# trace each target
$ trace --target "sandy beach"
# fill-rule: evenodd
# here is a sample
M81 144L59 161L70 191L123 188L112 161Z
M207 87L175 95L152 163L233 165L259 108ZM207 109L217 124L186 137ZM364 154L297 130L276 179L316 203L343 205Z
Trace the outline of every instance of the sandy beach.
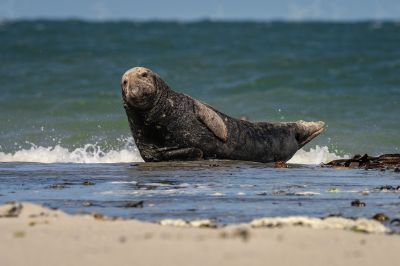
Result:
M53 210L29 203L15 203L0 206L0 266L15 265L188 265L338 265L395 265L400 247L400 236L381 233L362 233L348 230L328 229L313 229L308 227L288 226L273 228L255 228L248 224L221 226L214 228L196 228L196 226L208 225L206 221L195 223L190 226L180 221L164 221L164 225L134 220L113 219L98 215L70 215L58 210ZM372 221L376 228L380 228L377 222ZM182 226L171 226L173 224Z

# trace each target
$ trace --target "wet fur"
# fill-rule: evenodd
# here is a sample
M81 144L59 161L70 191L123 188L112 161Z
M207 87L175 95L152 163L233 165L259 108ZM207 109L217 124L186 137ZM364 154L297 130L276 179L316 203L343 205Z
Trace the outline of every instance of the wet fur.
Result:
M265 162L286 161L292 157L297 150L302 147L301 140L310 135L298 122L272 123L266 122L253 123L230 117L207 105L205 109L199 108L199 102L187 95L173 91L163 80L156 75L153 79L158 91L156 104L151 109L145 110L139 110L126 104L126 98L124 104L131 130L137 146L144 160L149 161L209 159L214 158ZM212 118L215 114L218 118Z

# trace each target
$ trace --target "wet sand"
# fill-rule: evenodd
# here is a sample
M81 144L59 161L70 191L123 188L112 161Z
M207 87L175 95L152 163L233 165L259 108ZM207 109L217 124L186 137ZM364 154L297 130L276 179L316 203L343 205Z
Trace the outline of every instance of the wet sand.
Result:
M398 224L399 214L399 174L392 170L382 171L377 170L349 169L340 170L310 165L289 165L289 168L274 168L270 165L236 161L201 161L197 162L177 162L122 164L49 164L27 163L0 163L0 204L12 201L31 202L54 208L58 208L70 214L82 212L98 212L108 216L117 216L151 222L169 218L190 220L197 219L212 219L218 223L230 224L247 223L256 218L267 216L285 216L302 215L314 217L325 217L335 215L346 217L362 217L371 218L381 212L388 218L384 225L400 232ZM361 204L355 205L351 203L358 200Z
M134 220L111 219L98 215L70 215L58 210L51 210L28 202L21 205L0 205L0 266L15 265L188 265L339 265L373 265L382 264L387 265L396 264L400 247L400 236L381 233L366 234L347 230L329 229L316 229L296 226L289 226L274 228L252 228L248 223L215 228L196 228L183 223L185 227L167 226ZM207 223L199 223L197 225L207 225Z

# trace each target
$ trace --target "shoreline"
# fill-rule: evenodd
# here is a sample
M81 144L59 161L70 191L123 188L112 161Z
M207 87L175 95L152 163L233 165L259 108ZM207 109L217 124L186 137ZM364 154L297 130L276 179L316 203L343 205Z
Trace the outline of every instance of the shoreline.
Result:
M119 265L205 265L220 265L225 262L234 265L263 265L267 263L273 265L366 265L387 264L395 261L400 247L400 236L381 233L368 234L338 229L316 229L291 225L274 227L269 225L257 228L248 224L239 224L223 226L200 228L207 224L204 220L194 225L172 226L174 219L164 223L170 226L164 226L159 224L119 218L113 219L100 215L71 215L59 210L54 210L30 203L0 204L0 248L1 252L0 265L95 265L108 265L112 263ZM370 220L376 225L381 223Z

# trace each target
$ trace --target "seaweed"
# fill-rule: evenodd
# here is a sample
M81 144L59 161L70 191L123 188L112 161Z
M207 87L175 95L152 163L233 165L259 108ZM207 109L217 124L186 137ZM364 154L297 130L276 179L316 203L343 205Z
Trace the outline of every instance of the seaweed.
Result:
M328 167L340 167L353 168L376 169L382 169L380 170L392 169L396 172L400 172L400 154L385 154L375 157L366 154L362 156L360 155L356 155L350 159L344 159L334 160L321 166Z

